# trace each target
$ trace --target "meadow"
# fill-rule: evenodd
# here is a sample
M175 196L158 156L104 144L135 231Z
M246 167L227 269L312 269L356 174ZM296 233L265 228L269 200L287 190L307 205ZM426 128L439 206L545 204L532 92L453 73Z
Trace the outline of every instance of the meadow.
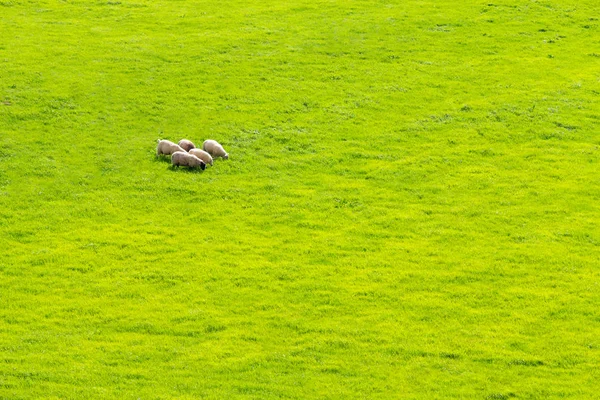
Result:
M600 6L596 0L421 0L291 1L0 0L0 399L351 399L521 399L598 398L600 391L600 199ZM173 170L153 153L158 139L219 140L231 156L202 171Z

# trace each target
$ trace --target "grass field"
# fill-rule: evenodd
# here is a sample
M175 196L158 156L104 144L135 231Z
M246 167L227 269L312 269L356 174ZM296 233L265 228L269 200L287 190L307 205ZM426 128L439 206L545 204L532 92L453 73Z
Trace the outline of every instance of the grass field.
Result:
M247 399L448 398L515 399L600 398L600 6L596 0L523 0L289 1L41 1L1 0L0 5L0 399L74 398L89 399ZM173 169L153 155L157 138L176 141L185 137L199 143L208 138L220 140L231 156L200 173Z

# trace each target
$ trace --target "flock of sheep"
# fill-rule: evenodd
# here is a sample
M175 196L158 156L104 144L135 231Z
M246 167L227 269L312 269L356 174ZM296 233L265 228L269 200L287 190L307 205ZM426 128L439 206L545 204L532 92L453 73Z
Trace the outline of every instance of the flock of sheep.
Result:
M171 162L174 167L185 166L192 168L200 167L203 171L207 164L213 165L213 159L220 157L224 159L228 159L228 153L224 150L223 146L214 140L206 140L203 144L202 149L196 148L192 142L186 139L180 140L178 144L172 142L167 140L160 140L159 138L156 151L157 157L164 155L171 155Z

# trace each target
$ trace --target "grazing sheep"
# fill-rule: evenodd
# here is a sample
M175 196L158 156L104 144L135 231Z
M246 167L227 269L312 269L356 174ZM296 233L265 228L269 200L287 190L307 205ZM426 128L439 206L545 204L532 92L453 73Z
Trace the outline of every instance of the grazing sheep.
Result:
M157 148L156 152L158 157L162 154L168 155L172 155L174 152L181 151L186 151L178 145L170 141L166 140L158 140Z
M206 164L202 160L195 156L184 151L177 151L172 154L171 161L173 166L186 166L192 168L200 167L203 171L206 167Z
M184 139L183 139L179 141L178 145L186 151L189 152L190 150L195 148L195 146L191 141Z
M224 159L228 159L228 154L224 149L217 141L213 140L206 140L203 144L203 150L207 152L214 158L218 157L222 157Z
M213 165L213 160L210 154L207 152L203 150L196 148L189 150L189 154L191 154L197 157L203 161L207 164Z

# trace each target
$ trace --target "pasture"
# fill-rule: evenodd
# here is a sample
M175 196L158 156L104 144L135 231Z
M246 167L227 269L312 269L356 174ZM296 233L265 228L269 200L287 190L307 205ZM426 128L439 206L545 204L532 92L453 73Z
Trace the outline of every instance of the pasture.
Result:
M0 399L196 399L453 399L520 399L597 398L600 388L600 106L600 7L596 0L521 0L291 1L0 0ZM231 157L201 171L175 170L154 154L157 139L219 140Z

